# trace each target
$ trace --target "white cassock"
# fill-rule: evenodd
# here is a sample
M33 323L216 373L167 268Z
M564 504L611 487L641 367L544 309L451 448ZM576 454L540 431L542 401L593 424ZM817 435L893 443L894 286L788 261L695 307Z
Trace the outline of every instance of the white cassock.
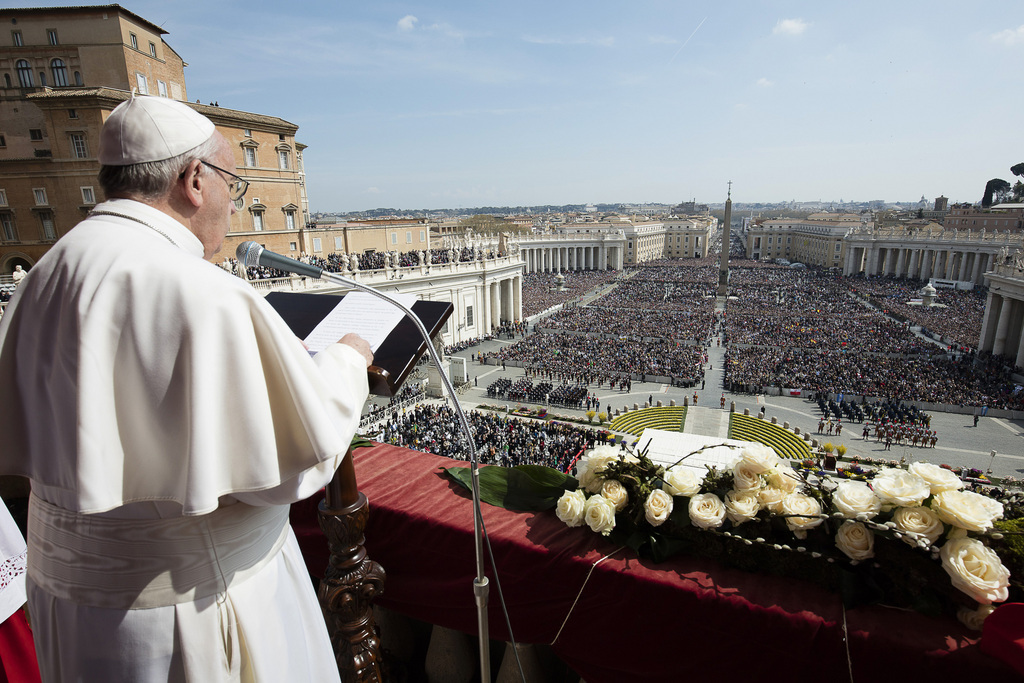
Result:
M330 480L348 448L368 392L365 362L356 350L337 343L312 358L277 314L246 282L203 260L201 243L189 230L158 210L127 199L99 204L97 213L71 230L31 269L0 324L0 473L27 475L32 481L28 546L29 607L44 681L337 681L338 675L322 615L287 518L288 504L311 495Z

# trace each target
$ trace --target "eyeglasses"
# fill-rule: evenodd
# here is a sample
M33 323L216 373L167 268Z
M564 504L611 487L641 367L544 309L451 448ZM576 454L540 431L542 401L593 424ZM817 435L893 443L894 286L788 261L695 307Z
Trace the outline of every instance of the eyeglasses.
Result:
M232 201L239 201L245 194L250 183L235 174L206 161L200 159L199 162L205 165L229 176L234 180L225 179L229 189L229 196ZM183 178L185 174L184 170L178 177Z

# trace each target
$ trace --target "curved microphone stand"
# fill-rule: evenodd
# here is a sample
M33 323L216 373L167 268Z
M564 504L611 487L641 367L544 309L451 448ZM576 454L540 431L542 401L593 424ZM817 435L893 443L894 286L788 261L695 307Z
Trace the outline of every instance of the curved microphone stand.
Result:
M247 241L237 245L236 258L245 266L264 266L331 282L369 293L399 308L416 326L425 342L432 361L437 368L448 396L459 419L470 452L472 495L473 500L475 549L477 574L473 586L478 612L479 649L482 681L490 681L489 632L487 613L489 581L484 572L482 517L479 484L478 455L469 422L458 400L453 386L423 323L413 311L400 302L373 288L345 277L267 250L254 241Z

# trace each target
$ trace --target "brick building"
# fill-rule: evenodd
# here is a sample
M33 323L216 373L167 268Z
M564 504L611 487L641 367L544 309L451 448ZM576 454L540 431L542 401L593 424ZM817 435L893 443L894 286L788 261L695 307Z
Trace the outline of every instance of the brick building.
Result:
M73 228L103 197L96 180L99 131L111 110L135 92L188 101L183 59L163 40L167 31L118 5L84 7L0 9L0 21L9 31L0 32L0 276L11 273L17 264L29 269L61 235ZM253 239L276 251L306 253L304 230L309 212L301 161L304 146L294 141L298 126L279 118L197 103L189 105L210 118L235 148L239 174L251 184L231 222L230 231L217 260L231 256L238 242Z

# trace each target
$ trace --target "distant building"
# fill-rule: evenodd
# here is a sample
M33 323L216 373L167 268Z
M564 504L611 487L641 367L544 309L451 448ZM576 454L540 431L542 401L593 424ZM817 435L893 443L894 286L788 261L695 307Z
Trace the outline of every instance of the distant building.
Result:
M0 36L0 275L12 272L16 264L29 268L63 235L86 216L94 205L104 200L97 182L99 133L104 120L116 106L131 96L131 90L188 102L183 59L164 40L166 30L117 5L87 7L0 9L0 20L12 29ZM234 148L239 175L251 183L246 196L239 202L218 260L232 256L239 241L256 240L272 250L296 254L310 251L303 237L309 213L301 158L305 147L294 140L298 127L279 118L197 103L188 105L210 118Z
M766 220L759 224L751 224L746 234L746 249L749 259L780 259L825 267L840 267L843 262L843 239L848 232L864 223L865 219L860 214L843 214L817 213L804 219L784 218Z
M948 229L956 229L961 231L970 230L978 231L984 229L988 232L1009 230L1013 232L1021 232L1024 228L1024 204L999 204L987 209L966 203L952 205L943 223Z
M343 221L336 223L318 223L309 227L307 231L308 252L315 256L325 256L331 252L357 253L396 251L400 252L430 251L431 245L430 233L431 225L424 219L370 219L364 220Z

